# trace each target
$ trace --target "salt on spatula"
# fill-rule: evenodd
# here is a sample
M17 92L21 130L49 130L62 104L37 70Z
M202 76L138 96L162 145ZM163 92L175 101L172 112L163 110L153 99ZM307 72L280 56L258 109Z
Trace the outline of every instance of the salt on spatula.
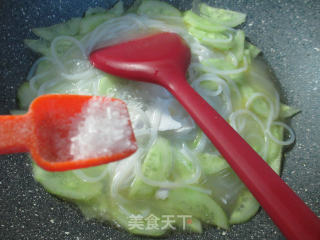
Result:
M53 94L38 97L32 103L27 114L15 116L11 115L7 116L0 116L0 154L6 154L22 152L30 152L33 158L40 167L50 171L63 171L94 166L119 160L129 156L135 152L137 147L126 104L122 100L105 97L73 95L65 95Z

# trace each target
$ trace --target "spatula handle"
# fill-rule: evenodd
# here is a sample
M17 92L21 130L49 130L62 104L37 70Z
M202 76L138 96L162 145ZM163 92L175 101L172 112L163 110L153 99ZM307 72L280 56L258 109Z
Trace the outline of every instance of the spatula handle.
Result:
M10 115L0 116L0 154L7 154L23 152L28 152L28 145L30 138L31 128L28 114L24 115L16 115L18 116Z
M320 220L306 205L248 144L185 80L184 74L180 73L175 76L171 75L166 76L169 78L176 78L165 87L176 97L215 146L252 193L285 236L289 239L309 239L320 240Z

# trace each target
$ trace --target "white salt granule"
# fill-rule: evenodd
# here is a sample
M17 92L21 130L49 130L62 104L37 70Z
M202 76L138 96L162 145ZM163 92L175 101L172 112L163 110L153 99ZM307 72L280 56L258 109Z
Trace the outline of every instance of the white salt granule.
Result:
M159 189L155 194L155 198L157 199L164 200L168 198L169 194L169 190L167 189Z
M108 156L130 149L134 148L134 143L131 141L132 129L129 123L129 116L125 104L119 101L113 101L109 98L103 97L92 97L82 109L81 113L79 114L73 119L70 134L70 153L74 160L89 158L94 158Z

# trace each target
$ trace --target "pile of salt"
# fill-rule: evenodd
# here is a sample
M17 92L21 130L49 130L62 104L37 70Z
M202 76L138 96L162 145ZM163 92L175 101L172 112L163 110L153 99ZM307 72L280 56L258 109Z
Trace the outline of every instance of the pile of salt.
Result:
M103 157L108 156L128 150L135 147L134 143L131 141L132 131L129 120L129 117L126 106L123 102L118 101L114 101L110 98L102 97L92 97L83 108L81 112L73 119L70 134L70 153L74 160Z

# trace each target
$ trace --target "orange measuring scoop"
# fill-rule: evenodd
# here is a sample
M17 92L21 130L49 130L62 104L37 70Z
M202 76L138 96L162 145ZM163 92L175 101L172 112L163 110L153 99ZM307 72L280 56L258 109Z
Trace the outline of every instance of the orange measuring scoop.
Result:
M69 135L72 127L72 122L77 115L81 113L83 108L93 96L49 94L41 96L35 99L30 106L28 113L24 115L10 115L0 116L0 154L9 154L14 153L29 152L37 164L41 167L49 171L63 171L82 168L95 166L119 160L127 157L134 153L137 149L136 141L131 124L128 111L125 103L119 99L98 97L104 99L108 99L112 102L116 102L124 107L125 111L121 111L120 115L121 119L127 119L127 125L130 132L125 140L130 141L130 147L118 152L107 153L102 156L75 160L69 153L70 143ZM61 152L67 153L61 156Z

